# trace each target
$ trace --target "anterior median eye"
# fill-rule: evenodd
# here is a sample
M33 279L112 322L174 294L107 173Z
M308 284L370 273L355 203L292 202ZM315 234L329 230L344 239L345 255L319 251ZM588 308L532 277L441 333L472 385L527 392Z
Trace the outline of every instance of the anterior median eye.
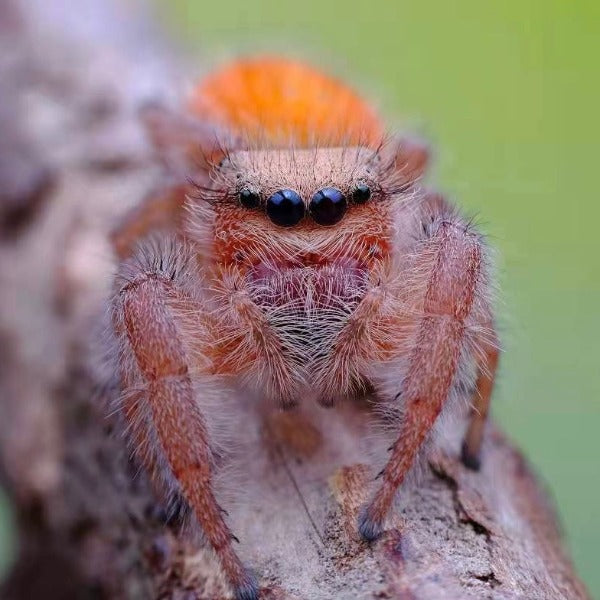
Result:
M266 206L266 210L269 217L275 224L282 226L292 226L296 224L303 218L305 210L304 202L296 191L288 189L284 189L276 192L267 200Z
M345 195L339 190L335 188L327 187L316 192L312 198L309 207L310 213L313 219L320 225L334 225L342 219L347 209L347 201Z
M367 184L363 183L359 183L354 189L352 193L352 198L355 203L360 204L366 203L370 199L371 195L371 189Z
M239 196L241 205L246 208L255 208L259 206L260 202L260 196L255 192L249 189L245 188L240 191Z

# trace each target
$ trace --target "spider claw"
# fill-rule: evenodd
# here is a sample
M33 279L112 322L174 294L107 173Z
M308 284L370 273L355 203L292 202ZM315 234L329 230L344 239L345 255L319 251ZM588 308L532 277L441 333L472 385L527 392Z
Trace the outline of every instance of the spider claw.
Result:
M383 530L381 523L372 519L368 514L368 508L364 507L360 512L358 520L358 529L359 533L364 540L368 542L373 542L380 536Z
M239 585L234 588L234 596L235 600L259 600L259 589L258 584L254 576L250 574L247 574L244 583Z
M240 542L239 538L232 533L230 535L231 539L235 541L235 542L239 544Z
M475 471L479 471L481 464L480 457L477 455L472 453L467 444L463 443L461 450L461 460L464 466L469 469Z
M378 480L380 478L384 475L385 469L382 469L376 476L374 479L374 481Z

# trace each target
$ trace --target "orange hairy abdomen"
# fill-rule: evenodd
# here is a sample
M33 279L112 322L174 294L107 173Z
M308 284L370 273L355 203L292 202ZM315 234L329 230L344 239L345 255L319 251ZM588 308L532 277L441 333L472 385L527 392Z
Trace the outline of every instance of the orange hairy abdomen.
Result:
M338 146L343 145L378 146L383 136L383 126L372 108L352 90L342 83L302 63L275 57L240 60L208 76L195 90L190 103L191 110L200 117L223 126L255 143L282 146L293 144L299 147L318 145Z

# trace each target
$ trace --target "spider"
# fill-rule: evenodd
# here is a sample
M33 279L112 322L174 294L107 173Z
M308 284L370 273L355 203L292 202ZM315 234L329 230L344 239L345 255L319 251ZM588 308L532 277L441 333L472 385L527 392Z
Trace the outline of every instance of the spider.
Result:
M203 394L231 394L234 385L270 399L284 410L312 400L328 406L369 392L399 408L396 439L377 481L377 489L360 514L357 527L365 541L379 537L396 494L441 413L458 388L472 390L462 454L464 464L476 470L498 357L498 345L491 306L488 252L479 232L442 197L420 183L430 158L426 146L409 138L387 136L377 113L348 86L301 63L274 57L238 60L200 81L184 110L149 105L142 114L150 138L165 166L165 183L125 217L111 237L120 262L113 305L113 322L120 353L121 405L132 445L151 476L181 496L213 549L237 600L258 599L258 582L240 560L212 483L219 457L199 401Z

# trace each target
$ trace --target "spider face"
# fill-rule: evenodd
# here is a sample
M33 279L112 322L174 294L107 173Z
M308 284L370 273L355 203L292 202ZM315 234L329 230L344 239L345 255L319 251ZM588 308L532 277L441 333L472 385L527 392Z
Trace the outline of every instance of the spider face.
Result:
M383 162L376 152L365 147L299 150L263 150L234 152L217 167L213 175L213 184L206 194L213 212L214 230L219 232L214 241L214 260L221 266L235 265L242 273L271 271L341 265L368 270L385 257L388 251L390 213L393 203L386 189Z
M290 395L290 402L297 401L302 389L310 389L318 399L329 398L318 382L332 369L327 361L331 345L364 299L368 289L377 283L389 260L395 211L403 204L402 195L390 192L385 162L376 151L361 147L294 150L279 149L233 152L215 168L210 189L200 191L198 204L192 207L192 225L188 228L196 241L211 239L211 247L206 250L205 268L220 289L222 299L230 298L233 290L242 290L245 297L270 325L290 366L290 377L298 387ZM228 346L218 358L219 365L243 353L241 349ZM202 211L202 217L194 216L195 206ZM232 366L231 373L240 367Z

